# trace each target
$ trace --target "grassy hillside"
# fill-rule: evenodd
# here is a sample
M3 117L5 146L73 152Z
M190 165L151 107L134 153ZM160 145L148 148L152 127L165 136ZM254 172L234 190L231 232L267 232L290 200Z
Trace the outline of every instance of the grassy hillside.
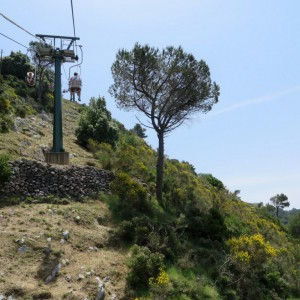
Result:
M65 150L70 153L70 163L82 165L91 164L114 171L117 178L111 183L111 193L76 202L72 199L57 199L53 197L47 200L13 197L5 203L1 202L0 221L2 246L0 252L0 295L14 295L18 299L95 299L98 289L97 276L106 288L106 299L187 299L300 299L300 245L298 240L290 235L285 225L271 216L265 206L252 206L244 202L234 193L229 192L222 182L210 174L197 174L190 163L166 158L162 208L155 199L155 176L156 152L139 136L119 125L117 142L113 145L94 140L88 142L88 151L76 143L75 130L83 106L64 100L63 105L64 141ZM8 105L6 114L0 114L0 121L9 124L8 117L13 120L9 131L0 133L0 154L9 153L11 158L42 159L42 150L51 147L52 139L51 116L34 109L35 100L27 96L20 97L16 89L6 82L6 87L0 91L0 103ZM47 278L60 262L61 269L49 284ZM22 100L29 107L21 116L16 108ZM65 231L69 231L69 238L64 239Z
M24 118L17 117L15 120L15 125L13 130L10 130L9 134L1 134L0 147L0 153L8 153L15 159L22 157L39 160L42 158L41 153L41 149L51 149L53 142L52 138L53 131L52 120L53 116L49 113L42 112L28 115ZM76 128L80 114L80 111L82 106L76 103L65 100L63 100L63 132L64 136L63 140L65 151L70 152L70 164L83 165L88 164L86 163L98 164L98 161L94 159L92 154L82 147L77 144L74 129Z

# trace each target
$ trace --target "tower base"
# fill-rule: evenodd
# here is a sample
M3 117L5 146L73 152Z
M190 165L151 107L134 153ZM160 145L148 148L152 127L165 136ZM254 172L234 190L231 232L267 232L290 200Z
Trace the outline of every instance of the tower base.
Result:
M45 162L51 164L68 165L69 165L69 153L67 152L46 152L45 155Z

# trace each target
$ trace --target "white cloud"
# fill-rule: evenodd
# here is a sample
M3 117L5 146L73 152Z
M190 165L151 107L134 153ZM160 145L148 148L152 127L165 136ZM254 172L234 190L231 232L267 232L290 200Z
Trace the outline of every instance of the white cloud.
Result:
M208 116L214 116L229 112L240 108L248 106L276 100L282 97L300 90L300 86L296 86L289 89L279 92L268 95L263 96L256 98L245 100L237 103L215 112L210 113Z
M249 187L265 185L271 185L290 182L294 182L297 184L300 180L300 174L290 174L292 173L284 175L282 174L275 175L269 174L251 175L247 175L243 176L239 175L238 177L226 178L227 179L223 181L229 186L236 186L241 188L245 187Z

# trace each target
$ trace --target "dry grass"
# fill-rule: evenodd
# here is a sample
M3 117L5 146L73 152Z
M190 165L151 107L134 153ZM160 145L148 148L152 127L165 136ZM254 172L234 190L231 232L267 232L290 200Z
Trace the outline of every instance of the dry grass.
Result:
M3 207L0 212L0 294L13 295L18 299L86 299L94 299L97 292L97 284L96 277L106 278L105 286L107 299L111 299L112 294L117 294L117 299L121 299L124 295L126 268L125 262L127 253L110 245L111 236L113 236L113 226L110 221L110 213L106 205L100 201L93 200L83 203L75 202L65 205L41 204L21 204L17 206ZM0 134L0 153L9 153L13 159L25 158L38 160L42 159L42 149L51 148L52 144L52 120L48 121L43 120L38 114L22 120L17 132L12 131L7 134ZM91 154L76 143L75 130L79 117L80 104L63 100L63 122L64 144L65 151L70 152L70 164L79 165L92 164L101 167ZM58 263L63 264L56 279L48 284L44 283L47 277ZM69 230L70 237L66 243L61 242L63 230ZM78 274L84 275L84 279L78 280ZM25 253L20 251L25 249Z
M106 205L99 201L90 201L86 203L73 203L66 205L32 204L4 208L0 210L0 237L1 241L0 256L0 293L19 295L18 299L45 299L46 292L51 295L51 299L83 299L87 297L94 300L97 290L96 275L102 279L106 278L105 287L108 296L116 294L119 300L124 295L126 266L126 253L121 250L117 250L110 246L110 237L113 232L110 222L110 215ZM64 264L54 282L46 284L45 280L58 263ZM71 233L67 242L61 243L62 233L65 229ZM83 275L84 279L78 280L79 273ZM20 249L27 249L23 254ZM96 221L101 219L101 225Z
M24 125L18 127L18 132L11 131L6 134L0 134L0 153L9 153L14 160L23 157L30 159L42 160L42 149L51 149L53 141L53 133L52 116L49 116L51 121L43 121L39 115L30 116L25 119ZM92 154L76 143L75 129L77 125L80 116L79 112L81 105L75 102L71 102L63 99L63 143L65 151L70 153L70 164L79 165L93 164L93 165L101 167L98 161L94 159Z

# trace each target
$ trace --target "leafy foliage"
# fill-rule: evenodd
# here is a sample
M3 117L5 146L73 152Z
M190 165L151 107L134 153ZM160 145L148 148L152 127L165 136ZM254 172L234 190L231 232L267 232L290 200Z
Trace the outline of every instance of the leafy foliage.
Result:
M143 284L134 283L131 287L135 289L142 289L148 296L175 299L202 299L206 297L213 299L250 299L254 298L267 299L285 298L289 295L296 297L300 291L297 285L299 258L294 242L289 240L286 234L286 228L267 211L273 206L252 206L244 202L233 192L228 191L223 183L210 174L197 174L191 164L172 159L166 159L163 191L165 210L156 205L155 198L150 200L153 180L155 153L143 140L127 131L122 131L115 148L107 149L111 158L111 169L122 170L121 176L112 186L113 195L116 195L114 211L119 212L120 225L117 232L120 239L128 245L136 244L140 248L146 247L150 252L162 255L164 263L177 267L180 272L190 271L196 275L188 280L178 280L170 274L170 285L166 289L149 284L144 276ZM209 279L200 283L195 278L204 272ZM100 156L103 150L100 145L96 148ZM141 187L145 190L140 195L138 191ZM158 278L158 273L151 277ZM139 299L148 299L147 296Z
M30 114L31 114L35 111L30 104L19 96L26 93L26 86L24 82L10 75L9 74L5 80L4 80L1 88L0 89L0 133L7 133L12 127L15 117L18 116L23 118Z
M78 126L75 132L79 143L86 147L89 139L93 139L94 141L106 143L110 144L114 146L118 138L118 129L117 124L111 117L111 113L107 110L106 105L105 99L100 97L97 99L93 97L90 101L89 106L86 107L81 114Z
M31 54L31 58L36 67L36 83L35 94L39 101L44 107L48 108L47 110L52 108L53 106L52 100L50 96L52 95L52 90L51 86L54 82L54 78L55 74L53 69L54 67L52 62L40 60L36 54L38 53L38 49L41 45L41 42L31 41L29 45L30 45L29 50ZM42 47L46 47L43 43Z
M142 247L134 245L131 250L131 257L128 262L129 272L127 278L127 282L130 287L135 288L147 288L149 284L149 279L152 277L156 277L159 273L161 267L163 267L163 255L158 253L153 253L146 247Z
M3 58L2 63L2 70L1 70L3 75L10 75L18 78L24 80L27 73L28 72L30 71L31 67L29 59L26 55L21 53L20 51L16 52L12 51L10 55Z
M145 138L147 137L146 133L145 135L146 129L142 127L138 122L133 128L132 130L131 128L131 132L135 133L135 134L141 138Z
M280 208L283 209L285 207L287 207L291 204L288 201L288 197L282 193L281 194L277 194L277 195L270 198L270 200L276 209L276 214L278 219L278 213Z
M130 178L130 176L125 173L118 173L115 178L111 185L111 191L119 197L119 201L116 207L116 211L124 217L126 218L130 218L139 214L151 214L151 206L148 200L147 194L147 190L137 180Z
M163 204L162 198L163 188L164 158L164 136L179 126L194 113L199 112L205 113L211 110L212 106L218 101L219 92L219 88L217 84L211 82L209 68L203 60L197 61L192 54L185 53L181 47L176 48L172 47L168 47L160 51L147 45L142 46L137 43L131 52L124 49L118 51L115 62L112 67L112 72L114 83L110 88L110 94L116 98L118 106L126 110L136 109L141 112L148 118L151 125L157 133L159 142L158 150L156 188L157 199L162 206Z
M264 295L265 299L272 299L272 293L274 297L276 294L281 297L287 297L289 290L289 285L280 267L276 263L278 259L282 258L282 253L285 253L285 249L276 248L260 234L256 234L249 236L242 236L238 238L233 238L228 241L231 246L232 255L231 260L235 278L239 276L237 288L240 294L245 298L252 298L259 297L260 294ZM252 288L255 282L254 288Z
M217 178L210 174L200 174L199 176L205 180L211 185L219 190L225 189L224 188L224 184L218 179Z
M8 163L9 161L9 156L5 154L0 154L0 186L4 183L9 180L11 175L12 175L12 170Z
M298 212L298 213L292 216L289 223L288 228L291 235L296 238L300 239L300 212Z
M288 296L298 297L300 291L297 281L300 274L298 269L300 258L297 254L299 247L293 240L289 240L286 228L270 214L274 207L260 205L256 207L243 202L237 191L233 192L228 191L222 182L210 174L197 174L194 167L189 162L166 158L164 170L163 193L163 206L158 206L154 196L155 172L154 165L158 154L150 148L143 139L132 132L122 129L119 133L119 138L115 146L90 140L89 147L102 164L117 172L116 180L112 184L111 207L118 217L119 225L117 235L126 246L135 244L139 251L133 255L138 257L129 269L128 284L131 288L130 298L139 295L146 296L138 299L150 299L154 297L170 299L202 299L206 298L217 299L284 299ZM149 278L153 277L154 282L159 276L159 268L155 274L141 275L142 269L137 267L137 261L144 267L150 253L162 256L162 264L176 266L177 273L183 272L188 280L174 276L170 272L170 285L166 288L149 284ZM207 278L199 282L199 275ZM193 276L187 277L186 272L190 272Z
M90 139L88 142L88 148L93 151L94 155L101 163L103 167L118 172L123 172L139 179L142 183L146 181L150 192L153 193L153 185L155 181L155 159L156 161L155 151L142 139L130 131L120 130L119 138L114 147L106 143L100 143Z
M298 229L298 215L290 219L289 229L279 219L274 218L276 207L269 205L254 206L243 202L238 193L228 191L222 182L210 174L197 174L193 165L187 162L165 157L163 188L163 206L158 205L155 195L155 167L158 153L154 150L135 132L126 128L111 118L101 97L100 104L95 104L96 108L79 106L84 115L89 115L89 120L100 120L93 123L92 128L105 127L101 122L107 117L117 131L117 139L107 141L91 135L86 142L88 148L100 162L102 166L115 172L116 178L111 187L111 194L102 195L100 199L106 199L115 216L116 234L111 235L115 243L123 248L133 246L129 260L127 282L130 291L127 298L142 296L138 299L251 299L299 299L300 295L299 279L300 275L300 249ZM0 118L5 131L11 127L15 116L26 116L34 111L36 102L31 106L31 96L36 92L32 89L28 90L23 81L7 74L5 78L0 76ZM1 201L1 205L11 205L20 203L20 198L8 198ZM0 164L0 174L10 173L6 158ZM35 203L38 199L31 199L30 203ZM90 114L88 110L99 110ZM103 136L111 135L108 130Z

